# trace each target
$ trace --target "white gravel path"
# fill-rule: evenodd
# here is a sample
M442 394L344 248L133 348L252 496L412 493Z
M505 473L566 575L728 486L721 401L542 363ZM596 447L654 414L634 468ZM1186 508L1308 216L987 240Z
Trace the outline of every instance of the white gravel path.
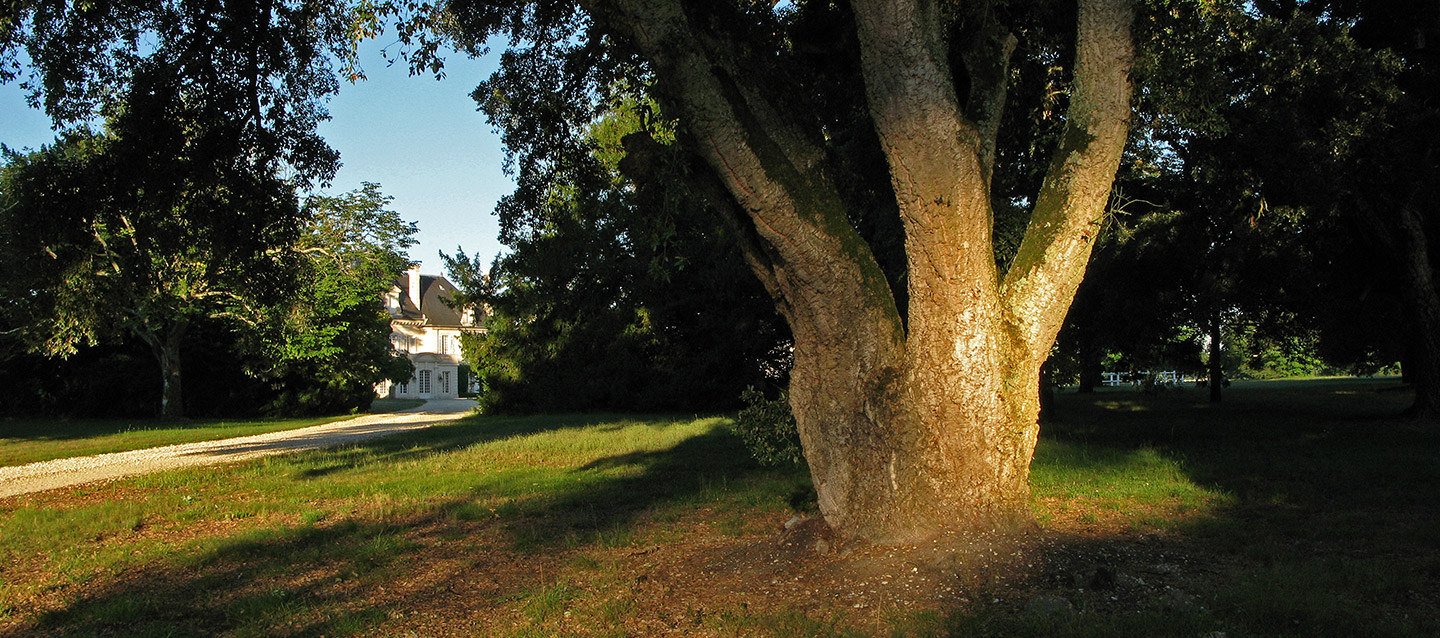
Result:
M344 445L422 428L467 416L476 407L473 401L462 399L428 400L424 405L403 412L369 415L343 421L298 429L250 436L32 463L26 465L0 468L0 498L147 473L194 466L224 463L289 452Z

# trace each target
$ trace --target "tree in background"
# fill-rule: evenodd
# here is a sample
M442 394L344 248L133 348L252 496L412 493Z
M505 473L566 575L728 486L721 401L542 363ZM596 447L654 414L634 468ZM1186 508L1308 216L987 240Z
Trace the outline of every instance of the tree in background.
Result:
M283 265L275 252L294 241L299 213L292 189L280 179L251 171L242 163L197 165L180 149L159 150L155 143L169 132L157 122L145 127L153 136L138 144L132 138L74 133L45 149L28 155L11 155L0 180L0 231L6 235L7 289L7 296L17 299L22 332L33 350L52 356L67 356L88 345L117 342L132 334L144 342L158 363L163 389L160 414L168 419L184 415L182 349L188 330L200 318L224 318L253 323L257 305L283 280Z
M386 209L392 198L383 195L378 184L366 182L360 189L338 196L311 196L305 204L306 226L291 250L302 256L282 302L266 308L268 331L249 334L250 338L263 335L252 375L265 379L274 391L264 411L274 413L332 413L367 409L375 396L374 385L386 379L398 382L411 378L413 368L407 357L394 351L390 343L390 318L377 302L409 264L406 249L415 244L416 224L404 221L395 211Z
M1389 114L1397 97L1398 68L1390 51L1368 49L1352 36L1350 20L1324 14L1327 3L1200 4L1170 1L1169 10L1152 12L1140 66L1147 86L1140 99L1130 169L1121 182L1134 197L1136 217L1098 255L1093 275L1082 288L1066 334L1074 343L1066 348L1093 360L1103 350L1137 355L1174 342L1179 328L1210 347L1207 366L1213 400L1219 400L1223 371L1241 372L1240 361L1220 350L1223 342L1301 346L1325 348L1336 341L1361 351L1344 358L1352 362L1373 357L1375 327L1407 322L1376 308L1392 308L1396 287L1407 279L1385 254L1370 241L1386 226L1365 212L1370 205L1356 185L1366 180L1365 160L1390 134Z
M126 334L148 344L164 381L161 412L167 418L182 415L185 349L205 352L208 379L241 410L253 411L257 402L284 411L359 407L374 380L399 374L401 366L383 342L375 289L388 285L412 230L382 210L378 189L312 203L315 221L307 230L296 193L333 177L339 157L316 133L317 124L327 118L322 102L339 88L332 60L352 61L347 39L354 15L351 5L308 1L250 2L70 3L36 0L0 6L0 82L20 78L22 51L32 67L23 84L59 126L78 126L53 146L27 155L12 154L6 169L3 254L7 275L7 343L22 341L41 352L64 355L99 342L124 351ZM279 398L254 391L262 379L273 384ZM104 134L87 133L84 122L104 120Z
M272 207L236 206L236 199L213 204L215 210L176 206L156 214L143 207L125 207L127 191L107 176L120 171L105 152L106 138L78 135L29 155L14 154L0 175L0 261L11 276L4 281L9 364L33 369L27 378L53 381L65 376L15 349L68 358L102 344L109 346L80 358L98 366L97 352L124 359L131 337L146 345L162 380L162 416L179 416L186 349L200 348L206 355L201 380L210 394L202 402L208 411L234 414L258 411L284 414L352 411L367 408L378 380L410 377L410 363L389 347L389 320L377 301L408 263L403 249L413 244L414 224L383 208L388 201L374 183L339 197L311 197L304 210L305 228L291 231L301 217L290 189L277 182ZM79 387L47 389L55 396L87 393ZM255 224L254 215L267 212L273 217L269 224ZM262 231L256 236L241 233L246 228ZM233 193L244 183L232 179ZM198 224L208 218L227 223Z
M1417 392L1411 415L1433 421L1440 419L1440 296L1436 276L1440 215L1435 188L1440 182L1440 47L1440 6L1432 2L1412 3L1401 0L1317 0L1294 5L1293 10L1323 24L1348 25L1347 36L1362 50L1389 63L1385 73L1363 78L1387 90L1379 99L1349 100L1360 116L1327 121L1328 145L1314 150L1330 152L1325 181L1300 194L1316 200L1314 208L1328 212L1329 243L1350 260L1331 260L1333 280L1345 284L1344 312L1335 313L1340 327L1348 329L1339 336L1353 349L1354 333L1363 333L1371 351L1398 336L1402 342L1395 351ZM1360 326L1345 320L1352 316L1379 318Z
M34 106L42 106L59 127L127 114L129 124L111 127L115 137L139 142L139 137L170 135L152 144L154 154L134 160L187 157L195 165L247 162L261 174L283 174L300 186L329 179L338 168L338 154L327 146L315 129L328 115L322 101L339 89L332 59L352 60L346 39L354 16L346 4L302 0L263 2L248 1L71 3L52 0L25 0L0 4L0 81L9 82L22 77L21 54L28 58L31 70L22 82Z
M733 241L699 199L685 192L679 180L649 181L639 186L620 175L624 137L654 123L648 107L630 100L576 133L574 160L553 174L542 192L511 195L501 207L502 238L513 251L496 259L486 274L470 255L444 256L450 276L464 292L463 302L487 306L486 333L464 336L466 356L482 388L479 398L483 409L490 411L574 410L709 410L734 408L744 387L766 383L766 371L777 372L786 367L773 359L786 353L784 327L764 291L748 272Z

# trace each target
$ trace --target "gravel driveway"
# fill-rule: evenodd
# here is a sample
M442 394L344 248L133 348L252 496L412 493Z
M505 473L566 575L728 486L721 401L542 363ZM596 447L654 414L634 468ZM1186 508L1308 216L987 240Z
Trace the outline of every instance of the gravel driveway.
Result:
M475 408L474 402L466 399L433 399L416 408L396 413L368 415L344 421L279 432L211 441L190 443L123 452L53 460L12 467L0 467L0 498L147 473L187 467L230 462L289 452L344 445L421 428L466 416Z

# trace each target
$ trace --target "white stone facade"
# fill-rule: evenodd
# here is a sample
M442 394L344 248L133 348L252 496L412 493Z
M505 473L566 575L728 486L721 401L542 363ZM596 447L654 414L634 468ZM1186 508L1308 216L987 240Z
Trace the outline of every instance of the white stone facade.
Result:
M383 382L376 387L377 395L387 398L457 398L463 391L474 388L461 388L460 368L462 364L461 335L468 332L484 332L484 327L475 321L475 314L468 310L451 309L446 303L456 292L455 286L442 277L419 274L418 266L414 266L386 293L385 306L392 319L391 345L398 351L408 353L415 370L411 379L404 383Z

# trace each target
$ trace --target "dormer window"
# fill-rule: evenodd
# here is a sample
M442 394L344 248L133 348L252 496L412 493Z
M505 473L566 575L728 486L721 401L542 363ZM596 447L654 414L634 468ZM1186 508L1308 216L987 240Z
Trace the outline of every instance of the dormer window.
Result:
M385 294L385 302L386 310L390 316L395 317L401 316L400 292L398 288L393 288Z

